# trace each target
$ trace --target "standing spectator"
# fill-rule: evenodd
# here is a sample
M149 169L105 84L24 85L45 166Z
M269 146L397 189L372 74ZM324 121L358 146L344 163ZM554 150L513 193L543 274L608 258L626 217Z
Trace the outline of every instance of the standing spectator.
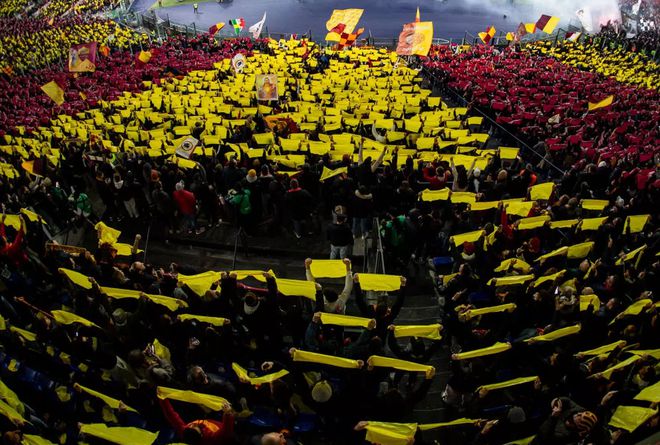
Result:
M361 185L351 198L351 208L350 213L353 219L352 224L352 228L354 237L364 239L368 234L371 229L371 221L373 217L373 195L367 191L366 186Z
M289 214L293 222L294 233L297 238L300 238L304 228L304 223L310 216L313 200L311 194L306 190L301 188L297 180L293 178L290 182L290 188L287 192L285 199L288 206Z
M196 197L192 192L185 190L183 182L178 182L175 186L175 192L173 192L173 199L177 205L177 209L182 219L182 227L189 235L195 230L196 222ZM201 233L201 230L195 233Z
M338 213L336 216L336 221L328 226L327 233L327 238L331 246L330 255L330 259L343 259L348 257L351 253L351 249L353 245L353 234L347 223L347 218L345 214Z

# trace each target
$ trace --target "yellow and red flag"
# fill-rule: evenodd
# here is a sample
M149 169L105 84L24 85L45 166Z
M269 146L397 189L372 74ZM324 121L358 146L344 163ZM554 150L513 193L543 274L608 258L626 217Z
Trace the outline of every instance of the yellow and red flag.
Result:
M419 7L417 7L415 19L415 22L420 22L421 20L420 12Z
M559 23L560 19L557 17L545 15L541 15L538 21L536 22L535 27L545 32L546 33L551 34Z
M218 22L209 28L209 31L208 31L211 36L213 36L222 29L225 25L225 23L223 22Z
M145 63L145 64L149 62L152 56L152 53L149 51L140 51L140 52L137 57L140 62Z
M536 30L536 23L525 23L524 26L528 34L533 34Z
M340 41L342 32L348 33L352 33L355 29L364 11L363 9L346 9L342 10L334 10L330 18L326 23L326 29L329 31L324 40L338 42ZM334 29L341 24L345 25L342 31L338 32Z
M359 36L364 32L364 28L360 28L354 33L346 33L342 32L341 35L340 40L338 44L339 51L345 47L349 47L353 45Z
M14 72L12 67L8 65L8 66L3 67L2 70L3 73L10 77L13 76Z
M58 105L62 105L64 102L64 91L55 81L51 81L41 86L42 91L47 95Z
M614 94L598 102L594 103L589 102L588 107L588 111L592 111L597 109L606 107L610 106L613 102L614 98Z
M494 26L490 26L485 32L482 32L478 34L480 38L483 42L484 44L488 45L495 35L496 33L496 29Z

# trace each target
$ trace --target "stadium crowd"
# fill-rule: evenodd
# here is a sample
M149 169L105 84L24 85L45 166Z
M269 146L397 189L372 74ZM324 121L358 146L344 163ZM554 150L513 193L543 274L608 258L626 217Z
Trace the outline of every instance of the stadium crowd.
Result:
M66 92L65 106L55 108L37 88L56 71L36 71L4 79L2 129L0 200L4 205L1 223L0 364L0 423L5 443L89 443L288 444L326 437L333 443L360 443L365 440L384 445L430 443L436 433L441 443L508 444L634 444L658 430L658 211L660 182L657 90L641 88L635 73L628 84L600 75L601 59L586 57L576 69L567 57L547 58L541 46L526 52L476 47L459 53L436 47L421 73L399 65L388 51L354 48L344 52L318 49L312 42L172 40L150 49L151 59L138 63L123 50L100 58L96 73L57 78ZM230 220L251 234L265 231L308 237L317 217L324 221L331 261L300 259L307 280L286 280L275 271L197 271L177 263L149 264L134 245L121 244L117 228L155 220L165 239ZM432 270L439 324L406 327L396 321L407 297L409 265L422 263ZM441 394L447 416L435 424L417 424L414 410L439 377L429 360L441 354L450 362L451 375ZM378 231L383 238L388 268L402 276L352 273L351 246ZM95 225L99 246L89 249L48 245L46 228L66 227L72 219L81 226ZM489 135L497 131L475 112L477 107L531 144L544 156L538 159ZM266 104L255 99L255 75L276 72L279 100ZM456 90L470 102L459 108L433 95L430 85ZM199 142L190 159L175 156L186 137ZM239 52L249 56L242 73L229 62ZM590 111L587 105L614 94L614 104ZM18 98L17 77L30 86L29 99ZM581 48L565 44L568 54Z

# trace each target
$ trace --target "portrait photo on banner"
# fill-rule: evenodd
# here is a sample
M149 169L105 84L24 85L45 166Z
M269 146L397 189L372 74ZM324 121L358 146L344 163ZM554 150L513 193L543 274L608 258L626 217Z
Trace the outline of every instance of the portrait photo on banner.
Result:
M97 42L93 42L89 43L81 44L70 46L68 66L70 72L94 72L96 68L97 48Z
M256 83L257 99L260 101L267 101L278 100L279 97L277 84L278 76L274 74L261 74L256 76Z

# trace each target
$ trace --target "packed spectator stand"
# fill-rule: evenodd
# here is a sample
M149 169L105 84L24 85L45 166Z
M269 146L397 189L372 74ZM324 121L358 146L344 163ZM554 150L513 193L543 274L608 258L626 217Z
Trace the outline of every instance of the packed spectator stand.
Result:
M116 35L92 74L74 75L54 66L38 65L17 53L11 59L16 72L0 74L0 196L2 200L0 318L0 424L4 443L232 444L351 443L406 444L443 443L508 444L635 444L657 432L660 383L658 379L658 192L660 187L658 71L644 54L586 43L535 44L523 47L434 47L418 72L384 49L357 48L339 52L304 40L172 38L155 45L129 30L119 39L114 23L64 18L51 24L64 36L50 53L55 60L81 39ZM300 280L283 276L279 270L194 270L173 257L165 264L144 261L143 227L152 226L156 242L190 239L229 224L252 237L327 238L326 258L299 259ZM400 312L414 297L409 292L430 276L433 324L400 324ZM381 239L388 274L360 273L350 257L364 240ZM254 92L256 74L277 73L278 102L257 102ZM93 245L68 246L50 242L51 233L72 228L94 234ZM421 422L415 407L427 398L441 399L443 417ZM65 103L58 107L38 88L53 78L65 91ZM438 356L449 373L441 392L430 394ZM2 43L20 48L22 38L9 18ZM177 156L177 150L188 137L199 141L190 159ZM238 53L248 56L244 70L237 74L231 59ZM35 21L31 39L42 39L43 21ZM614 96L612 105L589 109L608 96ZM135 59L140 51L149 51L148 62ZM65 37L74 28L84 34Z

